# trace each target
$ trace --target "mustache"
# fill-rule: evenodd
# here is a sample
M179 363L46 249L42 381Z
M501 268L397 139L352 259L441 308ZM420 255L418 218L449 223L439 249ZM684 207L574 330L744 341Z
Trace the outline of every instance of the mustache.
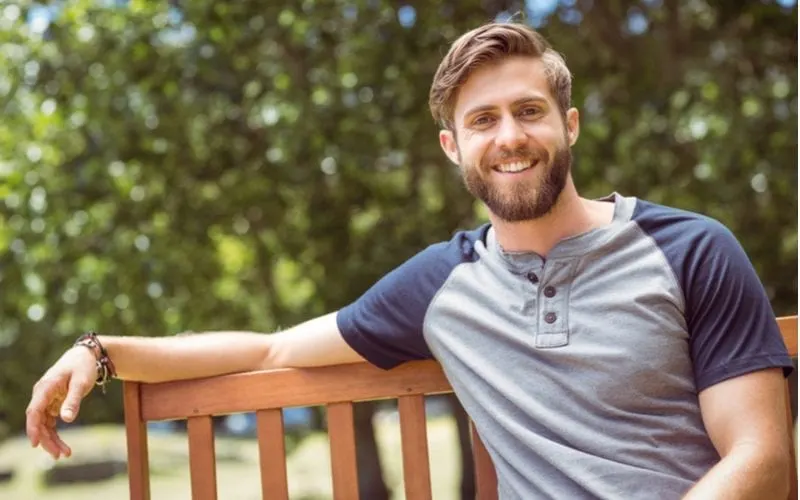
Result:
M549 162L549 156L547 152L543 150L539 151L534 151L526 146L522 146L513 150L504 150L497 154L489 156L484 159L485 164L492 165L512 161L528 161L539 160L545 163Z

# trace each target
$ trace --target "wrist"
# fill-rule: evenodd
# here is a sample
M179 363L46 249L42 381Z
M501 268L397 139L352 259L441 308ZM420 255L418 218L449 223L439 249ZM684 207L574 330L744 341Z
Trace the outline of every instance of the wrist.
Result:
M114 365L101 341L94 332L89 332L80 336L74 343L73 347L84 349L92 353L95 359L97 373L95 382L105 391L105 384L113 378L117 376Z
M90 349L82 345L73 344L68 350L66 354L78 356L81 360L85 360L93 365L97 362L97 357L95 353Z

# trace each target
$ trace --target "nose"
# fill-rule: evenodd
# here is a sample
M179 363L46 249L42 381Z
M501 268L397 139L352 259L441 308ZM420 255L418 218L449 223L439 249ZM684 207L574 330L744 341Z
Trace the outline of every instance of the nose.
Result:
M513 151L526 144L527 137L523 128L519 122L512 117L504 117L501 122L497 130L497 134L495 138L496 147L507 149Z

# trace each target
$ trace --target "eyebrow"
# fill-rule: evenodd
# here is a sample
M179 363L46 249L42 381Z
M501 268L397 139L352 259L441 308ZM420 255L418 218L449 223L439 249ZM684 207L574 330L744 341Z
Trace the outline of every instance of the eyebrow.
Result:
M538 96L527 96L515 100L511 104L512 107L517 107L529 103L547 103L547 101L544 97ZM493 110L498 107L495 105L480 105L469 110L462 115L462 119L481 112Z

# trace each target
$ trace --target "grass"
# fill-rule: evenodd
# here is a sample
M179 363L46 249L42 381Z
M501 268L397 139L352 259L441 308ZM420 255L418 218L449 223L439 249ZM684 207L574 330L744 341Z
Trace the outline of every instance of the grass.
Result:
M5 442L0 448L0 470L12 468L16 475L10 483L0 485L0 498L35 500L84 500L91 497L119 499L128 498L127 474L123 473L111 479L97 483L47 487L42 480L42 474L54 461L40 449L32 449L23 436ZM221 500L256 500L261 498L257 443L254 439L238 439L219 437L216 442L218 492ZM150 433L149 439L152 499L190 500L187 440L184 434L171 435ZM308 437L287 457L290 498L306 500L331 498L330 459L327 435L319 432ZM456 430L453 419L441 417L428 421L428 437L433 493L433 498L445 500L457 498L459 475ZM125 436L123 426L97 426L64 431L64 439L73 449L73 460L87 460L101 456L125 459ZM394 493L393 500L404 500L399 426L395 418L376 418L378 444L386 483Z

